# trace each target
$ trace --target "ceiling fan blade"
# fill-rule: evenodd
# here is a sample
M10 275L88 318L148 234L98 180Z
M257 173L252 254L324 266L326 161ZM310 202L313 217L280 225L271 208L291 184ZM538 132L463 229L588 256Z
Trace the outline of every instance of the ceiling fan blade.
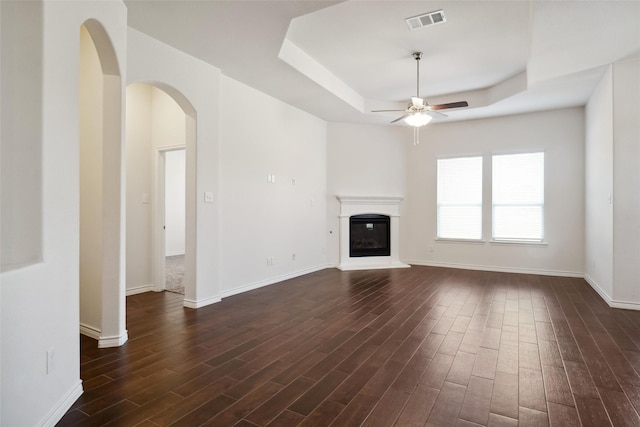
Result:
M434 118L443 118L448 117L448 115L435 111L425 111L425 113L433 117Z
M453 108L465 107L469 106L467 101L459 101L461 102L446 103L444 104L432 105L428 107L432 110L450 109Z
M394 109L395 110L373 110L370 112L402 112L407 110L401 110L403 109L398 110Z
M399 121L409 116L410 114L408 113L406 114L405 114L401 116L390 122L390 123L394 123Z

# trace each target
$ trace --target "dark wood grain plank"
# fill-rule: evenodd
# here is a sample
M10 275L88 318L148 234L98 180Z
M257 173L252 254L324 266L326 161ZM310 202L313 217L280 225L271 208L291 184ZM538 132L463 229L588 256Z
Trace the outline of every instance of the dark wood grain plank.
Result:
M491 396L493 392L494 381L489 379L472 376L469 382L462 406L459 416L461 419L482 425L486 425L488 421L491 403Z
M476 361L476 355L459 351L455 357L448 373L446 377L446 381L466 386L469 382L474 365Z
M542 371L546 398L547 402L552 402L568 406L574 406L573 396L564 369L555 366L543 365Z
M538 370L525 368L519 368L519 402L520 406L542 412L546 412L546 404L542 372Z
M398 418L394 425L399 427L418 426L424 426L434 405L439 392L439 390L423 385L418 385L407 401Z
M640 426L640 418L624 392L623 392L600 388L599 391L600 396L611 421L614 426Z
M437 425L455 425L459 417L459 415L463 402L466 390L466 387L456 384L445 382L435 402L430 415L427 421L428 424Z
M576 404L576 408L578 412L582 426L589 427L598 427L611 426L611 423L601 400L597 398L585 397L576 397L575 400Z
M549 425L552 427L560 426L561 427L579 427L581 424L575 407L566 406L551 402L547 402L549 421Z
M518 409L519 405L518 401L519 391L518 375L500 372L497 372L495 377L493 390L491 400L490 411L493 413L505 416L514 419L518 419Z

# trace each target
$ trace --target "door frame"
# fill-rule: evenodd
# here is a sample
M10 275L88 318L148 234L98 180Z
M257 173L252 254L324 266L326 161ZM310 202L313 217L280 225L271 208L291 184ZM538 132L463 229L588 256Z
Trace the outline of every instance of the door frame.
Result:
M166 244L166 232L165 228L166 214L165 204L166 194L166 187L165 183L166 177L166 153L171 151L186 150L186 145L169 146L157 147L154 157L154 193L153 201L154 205L152 221L153 233L152 237L153 253L153 276L154 290L157 292L164 291L166 287L165 262ZM188 250L185 240L185 258ZM185 197L185 210L187 201ZM186 241L186 229L185 231L185 239Z

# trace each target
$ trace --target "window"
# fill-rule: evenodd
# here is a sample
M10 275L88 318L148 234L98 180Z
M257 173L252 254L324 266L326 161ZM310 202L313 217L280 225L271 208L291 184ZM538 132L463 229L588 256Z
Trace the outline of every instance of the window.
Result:
M525 154L503 155L494 155L492 162L492 189L493 229L492 236L494 240L515 241L543 241L544 191L544 153L527 153Z
M458 158L439 159L437 167L437 237L445 239L465 239L480 240L482 236L482 157L464 157Z

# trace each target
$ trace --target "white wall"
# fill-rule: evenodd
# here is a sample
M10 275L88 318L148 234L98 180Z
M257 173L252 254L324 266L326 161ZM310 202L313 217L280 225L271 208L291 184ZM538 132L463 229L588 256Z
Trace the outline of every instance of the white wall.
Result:
M613 117L613 87L612 72L610 68L605 74L593 93L586 107L585 162L585 275L590 282L610 297L613 295Z
M152 263L152 237L151 233L153 180L152 163L151 118L152 86L144 84L132 84L126 88L126 156L127 178L126 191L127 195L126 206L126 220L127 224L126 233L126 283L127 293L137 290L146 290L153 289Z
M196 308L220 300L219 274L219 204L218 176L219 150L219 86L220 70L129 27L128 32L128 84L139 82L151 82L172 97L186 114L186 179L187 227L185 286L185 305ZM204 192L213 193L213 203L204 203Z
M185 253L185 162L185 150L173 150L165 152L165 223L166 229L165 252L167 256L182 255Z
M220 231L220 279L222 296L226 296L324 267L325 263L326 201L326 126L325 122L229 78L222 76L221 81L221 96L220 206L221 214ZM268 175L275 175L275 182L268 182ZM273 265L266 265L269 257L274 259Z
M42 261L42 173L40 168L42 156L42 85L41 76L43 68L42 59L43 46L42 31L42 2L3 2L4 18L0 27L2 40L20 40L23 48L16 49L7 42L2 42L1 105L2 115L1 136L1 177L0 230L0 267L2 271L18 268Z
M508 271L581 276L583 271L584 243L584 109L576 108L480 120L433 125L422 129L420 146L408 148L408 183L402 223L403 260L410 263ZM492 244L488 242L491 236L490 159L492 154L545 151L545 245ZM439 157L461 156L482 154L485 158L483 172L483 235L486 242L482 244L436 242L436 162Z
M640 89L640 60L636 57L615 63L609 69L592 95L587 105L586 140L586 172L585 176L587 195L585 208L587 221L585 225L585 256L586 260L585 277L592 286L611 306L625 308L640 309L640 287L637 282L640 275L640 184Z
M80 130L79 134L80 168L80 324L98 336L101 330L102 307L103 241L103 116L103 76L99 57L88 30L83 26L80 32L80 59L79 110Z
M23 122L16 122L10 140L1 143L18 144L32 134L31 125L41 129L42 162L39 169L42 177L42 262L4 273L0 276L2 341L1 426L54 425L82 391L79 375L79 203L79 133L78 84L80 27L89 18L97 18L106 29L114 46L119 64L125 67L126 8L120 1L94 2L57 1L44 3L41 10L35 9L44 24L27 28L42 42L42 71L34 73L21 62L2 61L2 76L11 75L18 87L42 84L41 100L34 109L43 113L40 121L37 114ZM13 9L33 2L0 3L2 22L2 44L27 50L33 47L22 35L24 23L14 13ZM46 353L52 348L55 354L54 371L46 373ZM27 147L14 146L21 155L28 154ZM111 130L119 133L120 127Z
M614 278L613 299L619 302L632 304L635 309L640 309L640 137L640 59L636 58L615 63L613 67L613 99L614 171L613 175L614 189L614 240L613 245L614 267Z
M327 263L335 267L339 262L339 221L340 205L335 196L406 196L407 171L406 148L412 145L412 131L406 127L366 125L339 123L329 123L327 135L327 214L328 218L327 251ZM406 204L401 202L401 225L404 220L402 212L406 212ZM400 250L401 260L404 253Z

